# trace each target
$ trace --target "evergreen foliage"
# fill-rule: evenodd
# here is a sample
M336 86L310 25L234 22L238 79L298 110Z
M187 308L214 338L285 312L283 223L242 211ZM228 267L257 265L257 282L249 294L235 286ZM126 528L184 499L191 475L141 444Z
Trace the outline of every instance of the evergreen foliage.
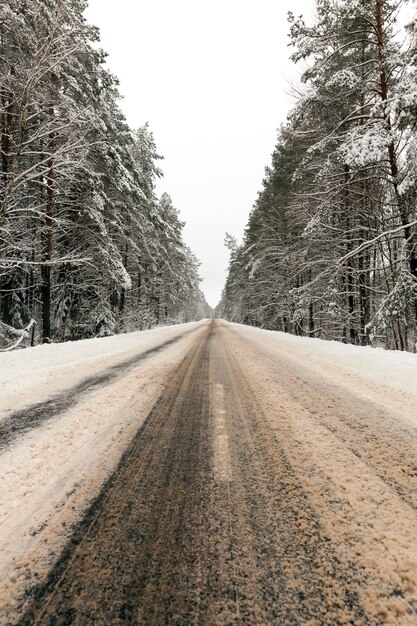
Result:
M36 320L39 339L45 342L85 338L203 317L207 314L207 306L199 287L198 263L182 239L183 225L168 195L157 198L154 182L163 175L158 166L159 159L152 135L147 125L133 132L128 126L118 104L117 81L104 66L105 54L97 49L98 33L82 16L87 3L83 0L9 0L0 4L0 294L1 344L5 345L16 329L23 329L32 318Z
M307 65L301 79L304 84L285 126L280 130L278 142L260 192L249 219L242 244L231 248L229 273L217 314L231 320L287 332L360 344L384 345L391 348L415 350L417 335L417 141L416 22L410 23L402 40L398 33L398 16L405 3L388 0L317 0L315 23L311 26L290 14L290 39L294 50L292 58Z

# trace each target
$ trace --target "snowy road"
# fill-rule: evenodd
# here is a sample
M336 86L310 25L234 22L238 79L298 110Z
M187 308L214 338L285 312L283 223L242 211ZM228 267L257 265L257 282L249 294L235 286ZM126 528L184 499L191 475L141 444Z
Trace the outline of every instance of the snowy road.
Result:
M81 398L90 393L95 389L102 387L134 368L141 362L160 352L172 344L176 343L188 333L184 332L152 347L141 351L122 361L117 360L117 364L112 365L97 373L86 377L79 383L60 394L56 394L47 400L26 406L22 409L10 413L2 419L0 427L0 449L7 447L14 439L18 439L21 435L67 411L71 407L77 404Z
M65 347L45 347L43 357L26 350L28 363L39 357L38 379L46 380L41 365L48 350L61 353L48 359L55 397L41 396L29 428L10 430L9 426L25 419L25 412L14 398L2 416L9 443L2 451L0 527L2 624L232 624L329 624L417 624L417 355L390 353L273 333L223 322L203 323L104 340ZM69 367L65 352L72 353L71 383L60 392L53 374ZM21 371L22 351L0 362ZM4 399L11 398L13 374L3 388ZM32 395L27 380L22 405ZM69 408L59 399L70 398ZM45 422L42 406L49 408Z

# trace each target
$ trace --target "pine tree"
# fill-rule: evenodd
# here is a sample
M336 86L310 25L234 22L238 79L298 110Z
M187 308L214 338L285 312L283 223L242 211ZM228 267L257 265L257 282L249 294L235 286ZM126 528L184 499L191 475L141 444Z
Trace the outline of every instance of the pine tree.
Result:
M408 52L396 36L396 20L402 4L384 0L317 0L316 22L310 28L302 19L290 15L290 40L294 47L293 60L308 62L302 77L304 86L282 132L261 192L250 217L242 246L232 255L228 279L220 306L237 320L301 334L307 334L363 344L383 340L386 345L402 349L414 347L416 334L416 311L415 170L412 157L415 153L414 112L415 59L414 42Z
M165 243L173 238L172 227L182 230L177 213L173 223L164 221L164 207L156 196L155 181L162 174L157 164L159 159L152 134L146 125L134 133L128 126L118 104L117 80L105 68L105 54L96 48L98 31L86 23L83 14L87 3L83 0L35 0L30 3L12 0L0 5L0 121L2 168L0 184L0 312L5 329L23 328L35 317L44 342L104 335L157 323L160 316L153 301L161 283L158 268L168 264L172 275L183 276L186 284L177 289L176 311L186 311L192 297L201 304L201 293L197 287L190 296L188 276L195 276L195 261L181 241L181 254ZM171 311L164 319L172 319Z

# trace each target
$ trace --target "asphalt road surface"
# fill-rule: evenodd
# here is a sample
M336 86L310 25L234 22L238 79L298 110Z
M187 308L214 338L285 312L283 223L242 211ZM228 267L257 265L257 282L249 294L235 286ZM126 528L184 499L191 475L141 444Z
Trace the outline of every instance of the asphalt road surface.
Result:
M387 411L316 376L313 372L272 356L225 325L213 321L197 338L184 360L166 383L165 390L104 488L83 519L46 582L37 588L19 625L203 625L223 626L236 624L261 625L417 624L417 558L414 525L416 514L417 435L413 429L398 425Z

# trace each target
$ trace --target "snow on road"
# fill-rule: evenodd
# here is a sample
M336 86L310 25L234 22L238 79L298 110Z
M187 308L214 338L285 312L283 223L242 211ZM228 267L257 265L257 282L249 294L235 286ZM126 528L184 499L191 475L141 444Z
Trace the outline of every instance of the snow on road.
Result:
M370 576L361 603L373 614L391 613L396 623L403 610L401 598L393 597L391 608L379 598L379 589L408 588L417 605L417 553L414 548L417 504L415 469L417 465L417 355L364 348L271 332L221 321L220 333L241 366L256 404L269 419L272 439L279 432L279 442L285 449L293 471L308 492L316 512L343 562L355 561L359 570L379 572L374 582ZM113 378L83 393L75 404L19 436L1 452L0 493L0 615L8 608L18 607L22 594L48 571L77 522L116 465L162 391L166 381L208 325L205 321L138 333L35 348L0 355L0 417L5 425L10 414L32 405L66 393L86 379L104 374L108 369L130 361L130 366ZM219 384L217 391L217 445L213 459L221 474L231 479L224 405L228 391ZM178 337L177 341L135 363L131 359Z
M381 348L363 347L312 338L300 337L280 332L270 331L222 321L229 329L239 334L241 338L255 346L258 352L263 352L284 363L315 373L329 382L351 390L357 395L381 404L400 414L402 418L417 424L417 354L397 351L388 351Z
M11 412L45 400L54 395L74 386L87 377L93 376L134 356L156 347L165 341L178 337L185 332L197 327L201 323L190 323L107 337L48 345L41 345L33 348L6 353L0 353L0 419Z
M115 467L122 453L140 427L163 388L167 378L184 357L206 324L199 322L104 338L34 348L0 355L1 380L0 403L4 418L9 412L49 398L52 393L64 392L84 379L176 338L181 338L158 353L152 354L106 385L97 387L74 406L17 439L1 455L0 486L0 613L18 601L27 586L33 585L48 569L71 532L71 528L94 497L107 477Z
M325 532L342 562L348 564L355 575L360 603L371 623L400 626L416 624L417 605L417 355L398 352L389 352L291 336L223 322L223 331L248 380L259 407L269 420L271 433L282 445L292 470L305 490ZM306 526L304 530L308 536L310 529Z

